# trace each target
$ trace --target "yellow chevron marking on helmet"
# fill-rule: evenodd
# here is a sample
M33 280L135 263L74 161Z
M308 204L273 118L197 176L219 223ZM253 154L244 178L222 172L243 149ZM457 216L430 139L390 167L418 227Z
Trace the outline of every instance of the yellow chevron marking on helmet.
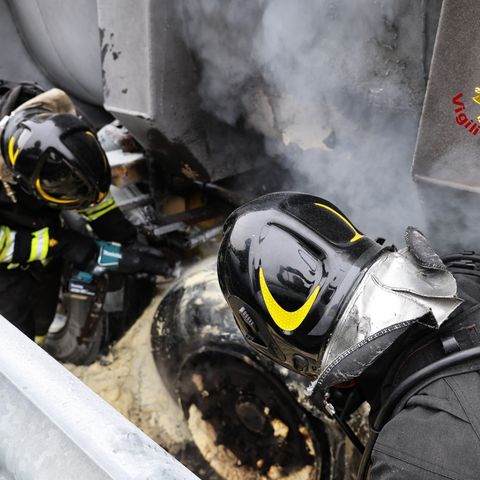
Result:
M273 297L267 285L262 268L260 267L259 271L260 289L268 311L273 320L278 327L285 331L292 331L299 327L308 314L320 290L320 286L316 287L311 295L301 307L295 311L290 312L282 308Z
M15 164L20 151L18 147L15 152L14 148L15 142L15 137L11 136L8 145L8 154L13 167Z
M90 136L96 139L96 137L94 133L90 131L87 130L85 133Z
M50 195L44 191L42 187L39 179L37 179L35 183L36 188L40 195L45 199L53 203L62 204L72 204L78 201L74 199L70 200L56 198Z
M315 203L315 205L324 208L338 216L354 233L355 234L350 241L350 243L356 242L358 240L364 237L364 235L360 234L351 223L348 219L332 208L326 205L319 203Z

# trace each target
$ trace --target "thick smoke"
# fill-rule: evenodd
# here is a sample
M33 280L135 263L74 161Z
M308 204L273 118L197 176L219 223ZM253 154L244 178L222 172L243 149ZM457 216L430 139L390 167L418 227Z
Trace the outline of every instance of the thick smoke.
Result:
M424 45L421 2L389 0L250 0L243 2L223 0L184 0L179 3L187 40L201 64L200 92L204 108L229 124L235 125L240 119L251 128L264 134L267 152L281 158L291 173L295 189L320 195L338 204L361 230L373 236L384 236L400 245L406 225L424 226L417 196L410 174L419 115L425 87L424 74Z

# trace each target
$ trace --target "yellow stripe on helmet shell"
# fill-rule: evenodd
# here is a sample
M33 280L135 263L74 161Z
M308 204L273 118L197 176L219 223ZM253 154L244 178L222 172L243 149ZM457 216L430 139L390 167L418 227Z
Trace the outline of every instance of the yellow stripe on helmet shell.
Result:
M364 235L360 234L351 223L348 219L338 212L332 208L326 205L319 203L315 203L315 205L325 209L333 213L337 216L354 232L354 236L350 239L350 243L353 243L364 237Z
M15 137L11 136L8 145L8 155L10 159L12 166L14 166L18 157L20 151L18 147L15 151Z
M298 309L294 311L287 311L280 306L274 298L269 289L264 276L263 270L260 266L259 273L260 287L263 298L268 311L275 324L284 331L292 331L298 328L302 323L310 311L313 304L320 290L320 286L317 286L303 305Z

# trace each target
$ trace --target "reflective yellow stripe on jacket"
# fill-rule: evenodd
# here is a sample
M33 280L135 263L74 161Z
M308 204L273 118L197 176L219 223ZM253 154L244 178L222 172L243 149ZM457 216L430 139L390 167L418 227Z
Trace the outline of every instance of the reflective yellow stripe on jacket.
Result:
M28 258L22 259L22 263L27 263L37 261L45 262L49 251L49 231L48 226L44 228L31 233L30 248ZM0 226L0 263L8 264L9 269L18 267L20 263L12 263L15 247L15 242L17 237L17 233L6 226Z
M49 245L49 228L43 228L43 229L36 231L32 233L31 250L30 255L27 262L31 262L39 260L43 260L47 257Z
M15 242L15 237L16 233L6 226L0 226L0 262L5 263L11 262L13 255L14 248Z
M101 202L95 206L91 208L80 211L79 210L79 214L89 222L94 221L117 207L116 203L113 197L110 192L109 192L105 198Z

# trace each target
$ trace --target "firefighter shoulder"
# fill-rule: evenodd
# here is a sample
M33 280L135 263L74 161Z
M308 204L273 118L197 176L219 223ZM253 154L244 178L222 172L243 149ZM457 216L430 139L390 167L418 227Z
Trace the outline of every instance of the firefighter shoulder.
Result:
M242 206L227 219L218 259L218 277L223 293L246 340L253 349L280 364L310 378L318 392L340 392L336 386L344 387L342 395L354 394L371 403L373 419L394 388L414 373L449 354L442 345L455 346L460 350L479 345L480 313L480 281L467 269L459 272L447 269L420 232L410 226L406 233L407 247L399 251L392 247L382 246L361 233L335 205L321 198L306 194L283 192L267 195ZM418 392L410 392L380 433L374 448L370 479L435 479L445 471L452 472L452 478L472 478L472 472L480 473L480 445L474 433L480 426L473 408L480 392L480 365L466 361L452 374L429 379Z

